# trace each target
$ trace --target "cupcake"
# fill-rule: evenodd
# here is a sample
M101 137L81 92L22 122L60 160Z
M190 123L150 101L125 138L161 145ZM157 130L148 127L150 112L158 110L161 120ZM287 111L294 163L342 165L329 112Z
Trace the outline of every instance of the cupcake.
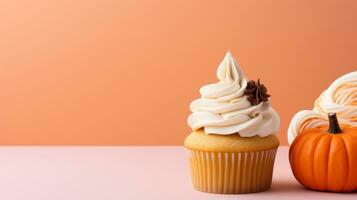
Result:
M296 113L290 123L288 131L288 139L290 144L289 153L289 160L292 172L298 182L306 188L313 190L329 192L357 192L357 92L357 71L342 76L336 80L316 99L312 110L303 110Z
M261 192L270 188L272 180L272 175L275 157L279 142L275 134L278 130L280 123L279 115L271 106L266 87L258 81L253 81L246 78L229 51L217 69L218 82L204 86L200 90L201 98L193 101L190 105L190 109L192 113L188 118L188 124L193 130L191 134L186 137L184 144L189 153L189 161L193 186L199 191L213 193L232 193L230 194Z
M315 100L314 107L312 110L303 110L296 113L292 119L289 126L288 131L288 140L291 145L297 135L309 129L328 125L328 113L337 113L340 124L343 126L357 127L357 70L344 75L337 79Z

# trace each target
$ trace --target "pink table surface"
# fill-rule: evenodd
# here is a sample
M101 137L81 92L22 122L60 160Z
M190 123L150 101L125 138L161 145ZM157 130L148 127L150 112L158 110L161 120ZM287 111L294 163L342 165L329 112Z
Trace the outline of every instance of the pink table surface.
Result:
M303 189L295 180L289 168L287 157L288 151L287 147L281 147L278 151L271 190L262 193L238 195L222 195L203 193L193 190L191 185L185 151L182 147L174 147L0 147L0 200L77 200L84 199L88 200L149 199L168 199L172 200L185 199L206 200L217 199L262 199L266 200L273 199L315 199L332 200L357 199L357 193L341 194L316 192Z

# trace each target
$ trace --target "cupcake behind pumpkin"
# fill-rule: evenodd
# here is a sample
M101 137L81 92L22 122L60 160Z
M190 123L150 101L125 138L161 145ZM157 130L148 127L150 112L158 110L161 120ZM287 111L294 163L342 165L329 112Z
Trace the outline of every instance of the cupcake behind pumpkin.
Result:
M294 115L290 123L288 131L288 137L290 145L289 156L290 166L295 177L301 185L313 190L332 192L357 192L357 173L355 169L357 168L357 70L344 75L334 81L315 101L313 109L300 111Z

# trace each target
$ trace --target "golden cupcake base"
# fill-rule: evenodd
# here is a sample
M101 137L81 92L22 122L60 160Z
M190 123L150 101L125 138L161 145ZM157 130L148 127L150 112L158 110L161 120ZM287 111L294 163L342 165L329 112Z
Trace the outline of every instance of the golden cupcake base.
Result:
M189 150L189 160L193 185L196 190L211 193L230 194L249 193L261 192L267 190L271 187L273 167L277 148L253 152L213 152L194 150Z

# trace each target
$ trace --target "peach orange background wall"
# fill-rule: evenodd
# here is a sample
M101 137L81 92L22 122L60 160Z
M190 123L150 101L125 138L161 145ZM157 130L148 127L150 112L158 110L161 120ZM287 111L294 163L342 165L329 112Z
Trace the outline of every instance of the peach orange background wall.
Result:
M282 143L286 144L286 130L290 119L297 110L311 107L315 98L335 79L343 74L357 69L357 1L285 1L198 1L120 0L70 1L19 0L0 2L0 145L161 145L182 144L183 139L190 131L186 123L189 102L199 96L198 90L202 85L216 81L215 73L217 66L228 49L232 51L248 76L253 79L261 78L271 92L273 105L281 115L282 125L279 134Z

